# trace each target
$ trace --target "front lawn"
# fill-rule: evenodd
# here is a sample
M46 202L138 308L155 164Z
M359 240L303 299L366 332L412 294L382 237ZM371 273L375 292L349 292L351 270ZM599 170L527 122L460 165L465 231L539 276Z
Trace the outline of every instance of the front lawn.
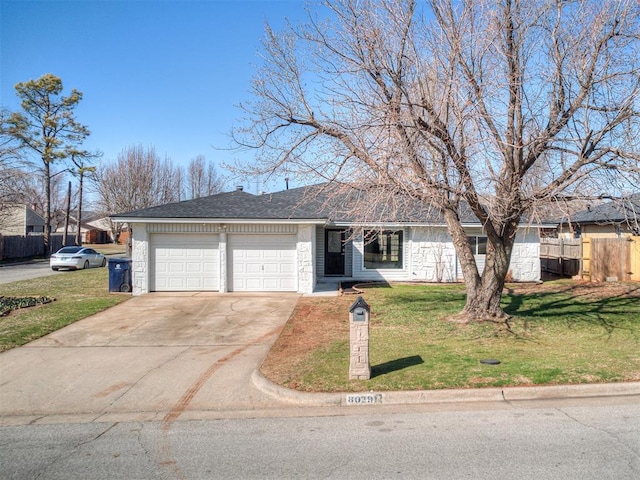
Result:
M55 300L49 303L13 310L6 316L0 316L0 351L4 351L27 343L72 323L106 309L130 298L128 295L111 295L108 290L108 268L94 268L85 270L62 272L55 275L0 285L0 296L21 298L30 297L47 297Z
M640 284L583 284L565 280L538 285L510 285L503 298L504 309L514 317L506 326L489 323L462 325L445 321L445 317L461 310L464 303L464 287L460 285L396 285L366 289L363 297L371 306L370 339L371 381L348 381L349 343L348 310L357 297L303 297L262 367L262 373L276 383L303 391L378 391L503 386L640 381ZM498 359L499 365L480 364L481 359Z

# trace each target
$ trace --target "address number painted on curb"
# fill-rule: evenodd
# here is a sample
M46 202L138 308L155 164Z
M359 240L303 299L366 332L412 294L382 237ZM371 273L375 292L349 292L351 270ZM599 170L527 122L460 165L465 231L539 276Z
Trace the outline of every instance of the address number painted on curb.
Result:
M346 405L360 405L375 404L379 404L383 403L383 394L351 394L346 396Z

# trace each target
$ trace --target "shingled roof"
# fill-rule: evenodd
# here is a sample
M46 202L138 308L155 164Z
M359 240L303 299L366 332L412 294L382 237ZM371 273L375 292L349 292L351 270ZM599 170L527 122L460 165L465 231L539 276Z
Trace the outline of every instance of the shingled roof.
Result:
M610 224L625 223L632 219L640 218L640 193L622 199L608 202L592 206L585 210L577 212L568 219L563 219L562 223L566 224L570 222L584 224Z
M444 220L440 212L429 205L410 198L393 197L393 208L386 202L372 202L370 193L365 191L341 190L329 184L320 184L272 193L256 195L240 190L118 214L111 217L117 221L124 221L166 219L225 220L320 220L341 223L361 223L367 221L371 222L444 224ZM474 224L480 222L468 208L461 208L461 218L464 223Z

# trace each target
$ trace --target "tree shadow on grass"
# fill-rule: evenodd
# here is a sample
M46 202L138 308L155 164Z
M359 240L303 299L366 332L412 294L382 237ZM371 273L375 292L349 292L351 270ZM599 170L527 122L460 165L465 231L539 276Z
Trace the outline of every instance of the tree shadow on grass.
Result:
M419 365L425 363L421 356L417 355L402 358L383 363L378 365L372 366L371 371L371 378L372 378L414 366Z
M526 322L543 321L550 319L565 319L570 328L580 323L590 324L602 327L605 332L610 335L617 329L630 331L636 337L640 329L630 325L629 320L636 318L640 320L640 301L636 294L640 287L635 287L624 293L607 297L599 297L591 295L587 288L568 287L559 291L522 294L515 294L509 291L503 298L503 309L508 314L522 319Z

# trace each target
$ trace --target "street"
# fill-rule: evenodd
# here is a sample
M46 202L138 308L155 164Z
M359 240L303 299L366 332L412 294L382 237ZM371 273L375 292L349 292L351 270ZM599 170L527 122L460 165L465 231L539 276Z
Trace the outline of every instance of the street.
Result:
M344 407L313 409L293 407L285 411L247 413L248 418L225 418L223 412L202 412L201 419L178 421L46 424L4 427L0 429L0 477L4 479L211 479L291 478L328 479L462 479L633 479L640 478L640 399L636 397L612 397L577 400L552 400L511 404L490 404L426 405L386 407Z
M34 262L21 264L0 266L0 284L4 284L18 281L25 280L52 275L58 275L68 273L64 271L55 272L50 268L48 260Z

